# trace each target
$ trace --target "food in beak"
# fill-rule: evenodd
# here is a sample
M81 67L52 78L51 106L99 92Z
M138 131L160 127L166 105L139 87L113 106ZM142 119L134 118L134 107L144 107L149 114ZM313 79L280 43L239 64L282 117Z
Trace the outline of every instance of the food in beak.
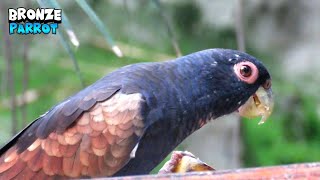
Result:
M211 167L197 158L191 153L187 151L173 151L172 155L169 161L166 162L164 166L160 169L159 174L176 173L196 172L203 171L211 171L215 169Z
M263 124L271 114L273 110L274 105L273 96L271 88L267 89L260 87L256 92L256 93L249 98L246 103L241 106L238 110L240 115L244 117L251 118L253 118L261 116L261 119L258 124Z

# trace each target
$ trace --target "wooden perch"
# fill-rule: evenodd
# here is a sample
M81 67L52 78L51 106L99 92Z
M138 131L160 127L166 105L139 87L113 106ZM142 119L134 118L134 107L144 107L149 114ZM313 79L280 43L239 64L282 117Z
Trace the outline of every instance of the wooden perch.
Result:
M170 179L197 180L195 179L226 180L244 180L248 179L252 180L269 179L288 179L293 180L320 179L320 163L305 163L303 164L297 164L278 166L255 168L239 169L231 170L215 171L199 172L180 174L169 174L137 176L131 176L125 177L113 178L111 179L118 180L140 180L159 179L163 180Z

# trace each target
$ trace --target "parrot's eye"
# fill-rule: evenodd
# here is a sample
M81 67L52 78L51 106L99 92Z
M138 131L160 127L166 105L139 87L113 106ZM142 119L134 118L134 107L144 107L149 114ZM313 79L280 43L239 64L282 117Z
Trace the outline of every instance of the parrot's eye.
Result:
M256 66L252 63L248 61L243 61L245 62L241 62L234 65L234 69L235 73L239 79L249 84L252 84L257 80L258 76L258 70Z
M246 65L242 65L240 68L240 74L245 77L250 77L252 73L252 71L250 67L251 66Z

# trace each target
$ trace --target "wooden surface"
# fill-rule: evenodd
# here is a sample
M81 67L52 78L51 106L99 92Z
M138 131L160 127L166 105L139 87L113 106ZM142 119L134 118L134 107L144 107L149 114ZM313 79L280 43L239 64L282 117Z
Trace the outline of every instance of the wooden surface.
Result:
M238 169L234 170L214 171L197 173L175 174L154 175L138 176L123 177L115 178L110 178L116 180L140 180L159 179L163 180L170 179L197 180L195 179L226 180L262 180L267 179L265 180L273 179L280 180L284 179L293 180L302 180L311 179L320 180L320 163L306 163L302 164L296 164L280 166L276 166L256 168Z

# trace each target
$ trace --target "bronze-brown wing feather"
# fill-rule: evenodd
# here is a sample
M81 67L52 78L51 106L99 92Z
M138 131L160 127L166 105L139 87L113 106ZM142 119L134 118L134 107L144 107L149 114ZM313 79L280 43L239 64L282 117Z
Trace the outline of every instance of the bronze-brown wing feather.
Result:
M49 117L45 119L40 118L17 137L16 144L12 145L0 158L0 179L45 179L59 177L86 177L111 176L125 165L130 159L130 155L144 131L144 123L141 114L141 108L145 102L141 94L123 94L117 90L110 95L103 98L91 97L93 93L78 101L71 99L66 101L54 109L55 113L49 112L42 117ZM30 135L30 140L26 137Z

